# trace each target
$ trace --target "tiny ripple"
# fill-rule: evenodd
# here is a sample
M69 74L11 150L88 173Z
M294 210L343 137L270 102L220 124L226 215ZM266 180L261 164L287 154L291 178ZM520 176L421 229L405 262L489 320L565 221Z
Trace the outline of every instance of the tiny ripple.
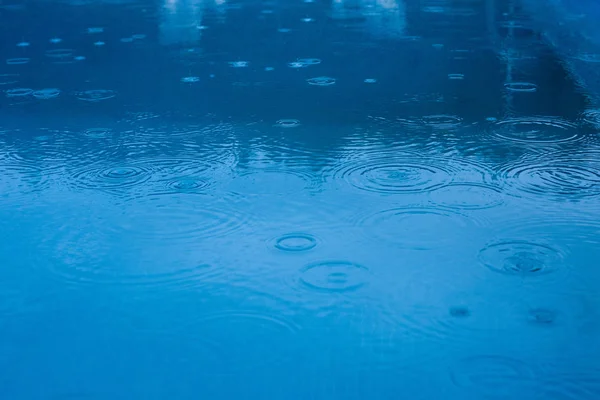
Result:
M149 167L136 165L127 165L107 167L108 166L91 166L87 165L82 169L76 171L72 176L71 182L76 189L101 190L117 190L121 189L125 190L148 181L151 177L151 171Z
M105 139L109 137L112 133L112 130L109 128L96 127L98 128L89 128L85 130L84 130L83 134L88 137L94 139Z
M285 234L270 240L269 243L272 247L285 252L304 252L315 248L319 242L316 237L307 233L298 232L292 233Z
M75 93L76 98L83 101L92 102L98 102L109 99L113 98L117 95L116 91L112 90L100 89L95 89L93 90L81 91Z
M309 85L318 86L330 86L335 84L337 79L329 77L323 76L322 77L318 77L310 78L306 80Z
M559 118L545 117L547 118L512 118L499 121L492 125L492 134L499 138L506 140L523 143L529 143L550 144L567 142L580 139L581 137L578 133L576 125Z
M475 221L470 217L455 210L438 207L399 207L361 216L354 223L360 230L367 240L374 241L382 241L403 248L414 250L426 250L448 246L464 233L464 229L472 225Z
M535 278L550 274L555 275L555 279L560 280L565 279L565 274L569 274L569 267L566 261L567 257L567 252L563 249L538 239L516 238L509 238L494 241L487 244L484 248L480 250L478 258L481 264L496 273L524 278Z
M303 192L313 188L314 184L312 175L303 172L288 170L266 169L267 170L250 171L238 174L227 186L229 191L236 195L246 196L255 195L286 195Z
M543 159L530 157L502 166L498 170L498 177L506 187L515 189L506 193L518 197L522 197L526 195L532 195L541 199L548 198L562 200L576 200L600 195L600 165L597 159L580 158L576 155L571 158L562 160L550 154L543 157Z
M11 58L6 60L6 64L9 65L22 65L27 64L30 62L30 58L26 58L22 57L24 58Z
M600 109L589 109L584 112L581 117L583 121L589 124L595 128L600 128Z
M300 327L292 321L282 317L280 313L261 312L254 310L245 311L241 310L231 310L204 316L186 326L184 332L191 335L195 338L202 338L203 343L202 354L205 361L205 367L200 370L209 375L230 375L283 364L289 359L289 351L296 340Z
M511 82L509 83L505 83L504 86L507 91L514 92L525 92L532 93L537 91L537 85L532 83L526 82Z
M504 203L503 194L500 188L484 183L453 183L428 193L433 202L444 207L468 210L478 210L487 209L499 206Z
M47 88L43 89L37 90L32 93L33 97L34 97L41 100L46 100L58 97L61 91L59 89L55 88Z
M0 74L0 86L9 85L15 84L18 83L19 75L20 74Z
M330 293L338 293L354 291L359 289L368 284L369 280L370 270L363 265L347 261L339 260L328 260L311 263L305 266L300 270L300 282L306 287L313 290Z
M487 398L509 398L515 393L526 396L535 394L535 383L539 378L539 372L528 364L518 359L496 355L479 355L464 358L455 364L450 370L451 379L455 385L465 390L465 393L478 394Z
M277 127L284 128L290 128L297 127L300 125L300 121L299 121L295 119L281 119L276 122L275 126Z
M7 97L25 97L33 94L35 90L28 88L15 88L11 89L5 90L5 93Z
M440 129L446 129L458 127L462 124L462 119L459 117L451 115L431 115L422 117L422 121L425 125Z

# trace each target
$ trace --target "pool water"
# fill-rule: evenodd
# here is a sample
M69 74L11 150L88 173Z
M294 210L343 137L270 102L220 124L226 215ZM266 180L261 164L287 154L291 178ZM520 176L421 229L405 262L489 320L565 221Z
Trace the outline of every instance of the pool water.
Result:
M0 5L0 399L423 399L598 400L600 393L600 108L596 94L581 83L518 0L321 0L238 1L164 0L148 1L41 0L36 2L1 1Z

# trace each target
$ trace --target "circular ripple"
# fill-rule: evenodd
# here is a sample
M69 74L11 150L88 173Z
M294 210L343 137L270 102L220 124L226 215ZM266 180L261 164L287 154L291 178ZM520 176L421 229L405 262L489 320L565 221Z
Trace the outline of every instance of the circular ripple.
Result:
M9 89L5 91L6 96L9 97L21 97L28 96L34 93L33 89L27 88L16 88L12 89Z
M493 125L493 134L502 139L524 143L560 143L575 140L581 138L578 134L576 125L558 118L538 118L534 119L524 118L516 118L499 121Z
M482 264L493 271L504 274L525 277L532 277L552 273L565 268L565 253L547 244L532 241L520 240L504 240L491 243L485 246L479 253L479 259Z
M131 165L123 165L125 166L103 167L92 167L88 166L72 175L73 184L76 188L96 190L101 189L121 189L125 190L145 182L151 178L150 169L146 167Z
M513 92L536 92L537 90L537 85L532 83L524 82L513 82L509 83L505 83L504 86L506 90Z
M103 139L109 137L113 131L109 128L103 128L99 127L97 128L91 128L87 129L82 133L86 136L95 139Z
M496 187L482 183L453 183L439 189L432 191L429 195L435 203L446 207L469 210L475 210L492 208L501 205L503 202L501 190Z
M368 281L369 269L362 265L346 261L322 261L307 265L301 271L301 282L310 289L325 292L345 292L357 290L366 285Z
M110 99L115 97L117 93L112 90L97 89L93 90L89 90L76 93L76 97L80 100L91 102L98 102L104 100Z
M481 355L465 358L454 365L451 371L451 380L459 387L469 391L472 395L472 391L485 393L486 396L492 396L496 398L507 398L505 396L510 393L517 393L524 395L523 389L533 390L531 386L537 378L537 372L529 365L519 360L507 357L494 355Z
M429 126L440 128L444 129L458 126L462 123L462 119L460 117L449 115L431 115L422 117L423 123Z
M335 84L337 79L329 77L322 76L324 77L319 77L311 78L307 79L307 83L310 85L321 86L330 86Z
M339 170L334 171L333 178L344 180L354 187L361 190L379 193L410 193L427 192L445 186L453 180L454 171L450 163L444 160L408 154L403 159L397 156L370 158L355 160L342 160Z
M62 49L55 49L49 50L45 52L45 55L50 58L60 60L67 60L72 59L73 55L75 51L74 49L60 48Z
M0 86L9 85L18 83L19 74L0 74Z
M516 192L508 193L519 197L523 194L531 194L541 198L578 199L600 195L600 166L597 160L584 160L580 159L566 160L557 159L551 155L546 155L543 160L537 159L530 160L524 159L516 163L503 166L497 172L507 186L514 188Z
M43 100L51 99L56 97L60 94L60 90L56 88L45 88L47 89L43 89L35 91L32 94L35 98Z
M316 58L300 58L296 60L296 61L305 65L317 65L321 63L321 60Z
M309 234L303 233L290 233L281 236L273 240L274 244L273 243L274 247L280 250L288 252L298 252L307 251L312 249L317 246L317 239L313 236Z
M291 171L264 170L262 171L254 171L241 174L236 176L228 186L229 190L235 194L247 196L248 195L284 195L301 192L311 187L311 176L307 174L299 172Z
M471 220L465 215L451 209L407 207L390 209L371 214L358 220L356 224L367 239L387 242L396 246L413 250L427 250L448 245L464 234L464 229L471 224Z
M300 121L299 121L295 119L281 119L276 122L275 126L285 128L289 128L296 127L300 125Z
M11 58L6 60L6 64L9 65L20 65L27 64L30 62L30 58Z

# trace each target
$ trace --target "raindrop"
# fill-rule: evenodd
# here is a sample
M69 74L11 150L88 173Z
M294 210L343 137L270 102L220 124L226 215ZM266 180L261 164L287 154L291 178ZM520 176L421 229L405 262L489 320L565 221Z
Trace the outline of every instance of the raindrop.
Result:
M451 115L431 115L422 117L423 123L427 125L435 128L446 129L453 128L458 126L462 123L462 119L459 117Z
M270 67L266 67L263 69L267 72L270 72L274 70L276 68Z
M185 77L181 78L181 82L188 83L195 83L200 81L200 78L196 76L187 76L189 77Z
M101 47L99 46L104 46L105 44L105 42L101 41L97 41L93 43L95 45L93 46Z
M304 63L296 61L297 62L291 62L286 65L291 68L303 68L307 66Z
M30 58L11 58L6 60L6 64L9 65L20 65L27 64L30 62Z
M482 264L493 271L505 274L524 277L529 276L536 276L551 273L566 267L564 265L566 255L559 250L546 244L539 242L524 240L503 240L487 244L479 253L479 258Z
M515 92L536 92L537 90L537 85L532 83L524 82L511 82L509 83L505 83L504 86L508 91Z
M20 42L15 46L20 47L29 47L30 45L30 43L28 42Z
M307 23L309 22L313 22L314 20L313 18L307 17L306 18L302 18L302 21Z
M101 189L116 190L124 190L148 181L151 177L149 168L135 165L125 165L116 167L104 167L86 166L82 169L75 172L72 177L72 183L76 188L80 189L103 190Z
M336 83L336 79L334 78L322 76L322 77L309 78L307 81L309 85L322 86L330 86L335 84Z
M369 276L370 272L368 268L362 265L346 261L320 261L308 265L301 269L301 275L300 280L305 286L313 290L321 291L331 293L347 292L357 290L366 285L369 281Z
M74 60L78 61L82 61L86 59L86 57L84 56L78 56L74 57Z
M234 68L243 68L248 67L249 63L248 61L232 61L234 62L229 62L229 65Z
M294 119L281 119L276 122L275 126L285 128L289 128L296 127L300 125L300 123L298 120Z
M559 143L576 140L580 138L576 125L558 118L544 117L533 118L529 117L527 118L513 118L498 121L490 127L492 134L499 138L516 142L527 143Z
M304 233L290 233L281 236L273 240L273 246L278 249L282 251L291 252L301 252L310 250L317 246L318 243L316 238L310 234Z
M62 42L62 39L58 38L54 37L56 38L52 38L49 40L51 44L57 44Z
M377 80L373 78L368 78L364 80L364 83L372 84L377 82Z
M6 96L9 97L19 97L28 96L34 93L33 89L25 88L15 88L13 89L9 89L5 91Z
M208 186L209 182L203 180L190 177L182 177L180 178L174 179L168 182L166 186L170 189L175 192L188 193L192 193L202 189Z
M203 25L198 25L196 28L199 30L204 30L208 29L208 27Z
M32 94L35 98L45 100L57 97L60 93L60 90L56 88L45 88L47 89L43 89L35 91Z
M98 89L90 90L75 93L76 97L81 100L91 102L97 102L113 98L116 96L116 92L112 90Z

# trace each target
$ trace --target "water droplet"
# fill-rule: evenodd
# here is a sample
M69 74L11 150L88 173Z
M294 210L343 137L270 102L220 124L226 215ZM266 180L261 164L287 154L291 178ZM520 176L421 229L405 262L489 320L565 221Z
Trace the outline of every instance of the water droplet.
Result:
M291 62L286 65L291 68L303 68L307 66L304 63L300 62Z
M344 261L322 261L307 265L301 271L301 282L310 289L327 292L347 292L357 290L364 286L368 283L370 271L364 266L352 262Z
M20 65L27 64L30 62L30 58L11 58L6 60L6 64L9 65Z
M74 60L78 61L82 61L86 59L86 57L84 56L78 56L74 57Z
M56 38L52 38L49 40L51 44L57 44L62 42L62 39L55 37Z
M504 86L506 90L513 92L536 92L537 90L537 85L532 83L524 82L512 82L508 83L505 83Z
M480 251L479 256L481 263L493 271L510 275L523 276L535 276L552 273L565 267L565 254L559 250L549 245L538 242L523 240L506 240L490 243Z
M97 89L89 90L76 93L76 97L81 100L91 102L97 102L110 99L115 97L117 93L113 90Z
M17 97L28 96L32 94L34 92L33 89L25 88L15 88L13 89L9 89L5 91L6 96L9 97Z
M232 61L234 62L229 62L229 65L234 68L243 68L248 67L249 63L248 61Z
M328 86L333 85L337 82L335 78L328 77L322 76L324 77L318 77L306 79L309 85L322 86Z
M60 95L60 90L56 88L47 88L45 89L37 90L32 93L33 96L38 99L45 100L58 97L59 93Z
M105 45L105 42L101 41L97 41L93 43L94 45L95 46L100 47Z
M558 118L553 118L549 117L545 118L513 118L498 121L490 127L491 133L499 138L524 143L559 143L576 140L580 138L576 125Z
M298 252L307 251L312 249L317 246L317 239L313 236L309 234L303 233L289 233L276 238L273 242L274 247L280 250L290 252Z
M368 78L364 80L364 83L372 84L377 82L377 80L373 78Z
M30 45L30 43L28 42L20 42L15 46L20 47L29 47Z
M185 77L181 78L181 82L188 83L195 83L200 81L200 78L196 76L187 76L189 77Z
M302 21L307 23L315 21L313 20L315 19L308 17L304 17L306 18L302 18Z
M300 121L299 121L295 119L281 119L276 122L275 126L283 128L290 128L297 127L300 125Z
M208 186L208 182L202 180L189 177L182 177L168 182L167 187L175 191L180 192L189 193L194 192Z
M451 380L459 387L465 389L465 394L474 394L488 398L497 398L497 399L509 397L515 393L519 393L528 397L534 393L533 383L537 380L537 374L535 370L527 364L519 360L503 356L489 355L482 355L465 358L453 366L451 370Z

